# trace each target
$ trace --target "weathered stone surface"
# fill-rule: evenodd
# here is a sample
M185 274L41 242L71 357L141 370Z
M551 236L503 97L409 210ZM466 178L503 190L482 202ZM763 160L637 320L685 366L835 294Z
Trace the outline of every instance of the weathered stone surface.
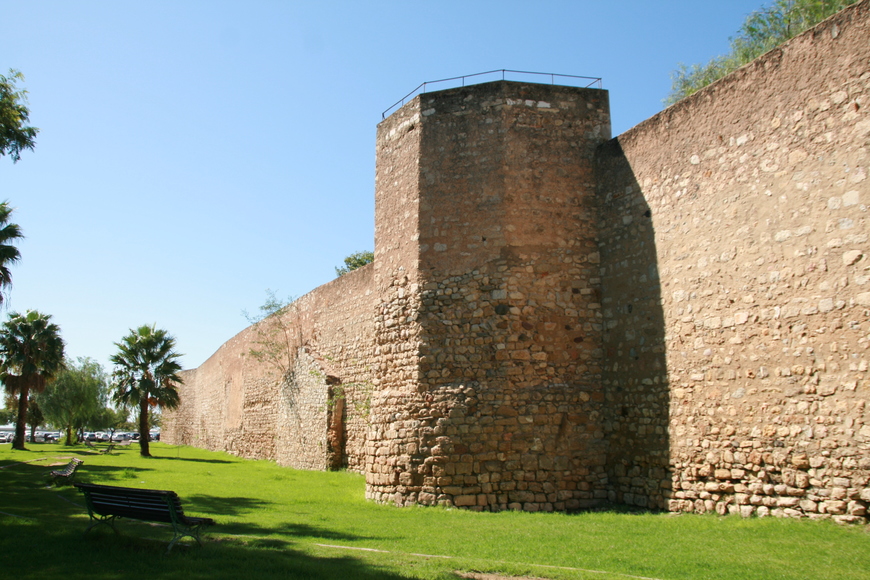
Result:
M276 460L280 464L305 469L325 469L341 467L362 471L367 424L366 415L370 406L373 376L367 361L373 349L373 325L374 295L370 290L373 274L371 265L341 277L298 300L283 314L283 325L246 329L225 344L200 368L183 372L184 383L180 388L182 406L166 415L162 438L175 443L227 451L241 456ZM251 351L263 349L262 340L275 341L273 331L278 331L284 344L272 362L259 362ZM315 328L319 339L315 348L311 346ZM293 331L286 337L281 329Z
M851 501L850 487L833 478L868 477L870 434L867 400L870 281L866 268L869 233L866 213L869 155L865 132L855 130L855 123L867 123L868 71L860 66L838 66L858 54L868 59L868 3L862 3L791 42L776 52L643 123L602 147L599 210L604 329L604 382L613 413L609 458L631 470L667 463L674 491L695 487L713 494L720 482L734 482L735 492L719 492L742 507L760 503L784 515L844 513L848 508L836 502ZM614 477L617 498L631 487ZM835 94L843 99L837 107L822 107ZM851 32L845 37L831 37L833 27ZM869 501L856 490L859 511ZM695 504L680 504L680 510L697 511ZM770 485L759 492L752 486L755 481ZM673 510L662 495L657 505ZM816 77L825 89L806 84ZM657 427L669 436L650 437ZM822 70L838 70L830 80Z
M375 263L310 292L282 317L291 329L285 367L278 373L248 356L258 341L257 329L246 329L198 369L186 371L180 409L165 415L165 439L316 470L344 466L366 474L367 498L398 504L458 505L472 509L548 511L588 508L606 501L677 511L863 520L870 498L870 355L870 222L867 218L870 117L870 2L865 0L618 137L610 140L607 93L598 90L499 82L419 95L380 124L377 139Z

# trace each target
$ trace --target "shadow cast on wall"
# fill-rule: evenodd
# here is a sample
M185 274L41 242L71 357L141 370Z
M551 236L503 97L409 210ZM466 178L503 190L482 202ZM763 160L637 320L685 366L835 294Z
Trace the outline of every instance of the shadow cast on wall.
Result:
M670 465L669 417L670 401L665 342L666 331L652 212L617 137L601 145L598 152L598 229L601 266L604 364L602 378L605 395L605 432L608 443L608 463L609 501L654 509L665 509L672 484Z

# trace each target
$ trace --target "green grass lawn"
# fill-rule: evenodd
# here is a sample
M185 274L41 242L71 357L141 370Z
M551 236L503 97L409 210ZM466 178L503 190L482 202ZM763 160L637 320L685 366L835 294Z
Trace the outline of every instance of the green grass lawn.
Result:
M661 514L593 513L577 514L481 513L439 508L397 508L364 501L364 479L355 473L304 472L192 448L152 444L153 458L141 458L136 445L103 455L85 448L35 443L22 453L0 445L0 576L12 579L78 578L97 579L294 579L301 578L388 579L409 578L454 579L473 571L519 576L611 580L642 577L660 579L870 579L870 533L866 527L846 527L827 522ZM188 514L212 517L219 523L210 529L203 547L181 544L164 554L172 533L167 527L126 520L118 522L119 535L101 525L85 536L88 518L82 495L73 487L48 487L48 472L74 456L83 459L76 481L177 491Z

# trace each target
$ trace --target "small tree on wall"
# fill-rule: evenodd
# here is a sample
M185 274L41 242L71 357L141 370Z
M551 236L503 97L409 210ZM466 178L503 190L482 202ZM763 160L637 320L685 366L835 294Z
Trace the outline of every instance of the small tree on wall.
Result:
M285 316L294 305L291 298L279 299L274 291L266 289L267 298L263 305L258 307L259 313L251 316L247 311L242 311L245 317L251 325L256 335L255 346L250 349L248 353L252 358L267 365L277 372L282 380L290 374L295 355L295 350L301 343L298 329Z

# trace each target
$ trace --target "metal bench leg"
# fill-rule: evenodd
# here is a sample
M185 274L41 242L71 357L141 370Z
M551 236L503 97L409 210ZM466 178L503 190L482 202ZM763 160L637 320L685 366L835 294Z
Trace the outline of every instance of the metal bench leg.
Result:
M96 517L91 514L91 520L92 522L85 531L85 535L94 527L101 524L106 524L117 534L119 533L114 525L114 521L116 516L106 516Z
M172 547L181 539L185 537L190 537L194 539L200 547L202 546L202 542L200 538L201 525L190 527L186 527L173 523L174 536L167 549L167 554L171 551Z

